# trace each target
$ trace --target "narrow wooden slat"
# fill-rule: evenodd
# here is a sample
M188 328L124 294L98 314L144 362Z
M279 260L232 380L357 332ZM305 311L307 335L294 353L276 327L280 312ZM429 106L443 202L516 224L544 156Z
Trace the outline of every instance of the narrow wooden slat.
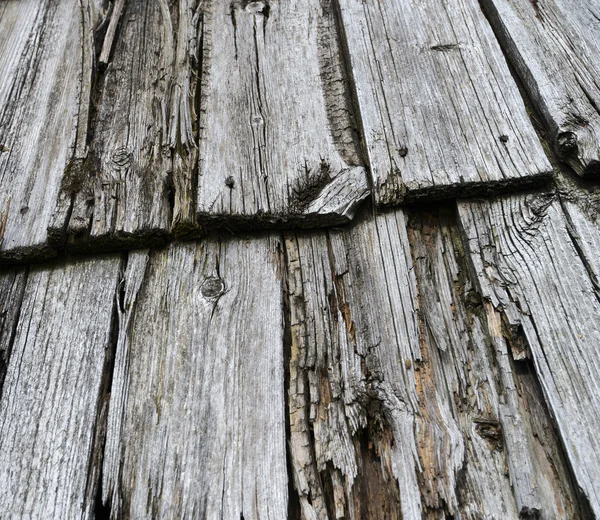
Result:
M255 518L279 520L287 517L287 481L284 402L282 271L278 240L267 238L211 240L197 244L176 245L156 253L132 253L127 267L112 390L104 468L103 499L111 508L111 518Z
M531 356L550 410L554 417L578 485L586 496L594 515L600 515L600 486L598 429L600 380L600 354L597 347L600 341L600 304L592 281L580 256L557 198L548 194L513 196L487 202L464 202L459 204L460 219L473 268L478 280L480 292L491 308L501 313L508 327L506 334L511 335L522 331L527 341L526 350L517 349L512 352L515 357Z
M107 363L110 356L112 316L120 269L120 259L113 258L93 259L51 267L38 267L31 270L28 277L0 404L0 509L6 518L92 518L96 490L99 480L97 424L102 406Z
M417 428L418 400L415 367L421 359L416 312L416 289L403 212L362 221L348 231L334 231L311 234L290 234L286 239L289 279L290 323L292 336L289 397L290 425L290 445L295 487L299 495L303 518L317 519L338 518L420 518L422 505L418 481Z
M192 189L191 177L197 158L194 98L198 63L196 34L199 21L198 0L182 0L178 2L133 0L115 3L100 56L100 65L109 62L98 87L101 93L92 130L92 137L87 158L70 172L75 193L73 209L67 230L73 243L72 248L103 250L160 243L168 238L172 222L171 198L175 200L175 220L181 219L179 207L182 198L191 197Z
M432 214L422 213L412 216L410 229L417 279L422 300L421 308L426 331L426 343L435 376L435 398L444 418L458 430L459 443L465 453L455 481L456 488L445 494L446 512L460 518L536 518L586 518L579 506L559 437L552 423L534 374L530 374L529 363L515 362L509 348L523 338L516 336L506 341L497 312L488 313L476 294L470 278L455 219L452 213L441 211ZM427 474L429 508L443 509L443 502L434 503L441 480L434 474ZM431 457L445 448L434 435L426 435L424 440Z
M542 182L549 177L551 169L526 113L523 102L492 31L480 10L477 0L441 1L384 1L339 0L341 19L345 34L372 174L375 199L380 204L396 204L405 199L446 197L499 190Z
M21 267L3 271L0 275L0 396L1 398L3 384L6 373L7 362L10 356L13 337L17 325L26 279L26 269Z
M565 161L580 175L600 174L600 83L598 79L600 72L600 2L596 0L577 2L566 0L481 0L483 5L512 64L518 73L535 105L541 114L550 133L549 137L561 159Z
M200 154L197 209L200 222L228 226L249 227L293 224L309 227L344 222L352 218L356 205L368 195L368 185L357 142L357 132L331 4L330 0L258 1L235 0L231 2L208 1L204 3L202 37L203 52L200 97Z
M25 256L51 256L53 251L48 244L47 228L52 225L59 239L65 224L65 214L61 218L53 215L64 173L74 159L83 155L85 148L91 78L93 43L88 2L75 0L7 0L0 5L0 174L0 259L19 259ZM68 212L69 197L65 196L62 204Z

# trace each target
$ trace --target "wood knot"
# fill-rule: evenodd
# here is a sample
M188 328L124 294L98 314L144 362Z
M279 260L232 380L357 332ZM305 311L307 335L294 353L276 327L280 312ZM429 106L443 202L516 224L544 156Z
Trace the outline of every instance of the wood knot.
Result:
M507 143L509 139L509 137L508 136L503 134L503 135L499 136L501 137L499 138L502 143Z
M233 189L235 185L235 182L233 176L229 175L225 180L225 184L229 189Z
M243 2L245 11L251 14L261 14L266 17L268 17L270 11L270 7L268 2L263 0L254 1Z
M131 161L131 155L128 150L124 147L118 147L113 153L111 158L113 163L116 167L122 169L126 169L130 167Z
M225 283L221 278L217 277L206 277L202 284L200 288L201 293L205 298L210 300L214 300L220 297L225 291Z
M565 154L571 152L577 148L577 143L578 139L576 134L568 131L558 134L557 139L557 146L560 152Z

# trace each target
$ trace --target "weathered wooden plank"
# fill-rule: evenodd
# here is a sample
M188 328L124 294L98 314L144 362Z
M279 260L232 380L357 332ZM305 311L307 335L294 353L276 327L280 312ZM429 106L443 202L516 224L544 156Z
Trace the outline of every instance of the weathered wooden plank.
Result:
M199 221L213 225L248 227L283 225L321 226L351 220L358 203L368 196L368 184L359 149L356 128L331 0L257 1L236 0L232 2L204 2L202 29L203 48L200 96L200 153L197 207Z
M288 235L286 239L291 336L290 381L289 386L290 446L295 488L299 495L303 519L346 518L421 518L421 499L418 482L417 421L419 410L415 365L421 359L416 310L416 290L403 212L363 220L350 230Z
M54 218L53 214L64 173L75 158L84 155L89 105L93 44L89 5L87 0L7 0L0 5L0 123L0 260L21 258L27 256L51 256L53 251L48 244L47 229L52 222L59 240L66 219ZM62 203L68 208L68 197Z
M457 205L473 270L477 277L480 292L492 310L501 313L511 333L522 331L527 345L512 350L515 358L531 355L548 405L554 417L577 483L588 501L594 515L600 515L600 486L598 429L600 380L600 355L597 348L600 338L598 323L600 304L592 281L569 233L568 225L557 198L551 194L530 194L482 202L463 202Z
M581 176L600 173L600 86L597 79L600 73L600 1L573 2L568 0L538 0L526 2L514 0L482 0L482 4L510 60L520 77L550 133L549 137L559 157L566 162Z
M442 417L458 431L459 445L464 452L462 463L455 477L455 488L445 492L445 497L435 489L445 482L432 474L427 475L425 498L429 500L430 511L440 511L463 519L498 518L586 518L580 508L557 432L554 428L534 373L529 370L530 362L514 361L510 348L523 340L520 335L505 339L498 313L481 304L471 282L457 226L452 213L441 211L432 214L418 213L412 216L409 230L420 294L428 357L433 366L436 393L431 398L443 412ZM432 455L443 449L437 436L430 435L423 440ZM432 499L442 496L445 500L436 502Z
M286 460L284 398L282 271L278 240L268 237L247 239L209 240L196 244L176 245L156 253L132 253L127 267L112 390L104 468L103 501L111 510L111 518L165 518L282 519L287 517L288 490Z
M6 369L11 350L12 342L19 316L26 279L26 268L14 268L0 273L0 397L1 399L3 383L6 373Z
M120 270L120 258L111 257L93 259L49 267L36 267L29 272L0 405L0 509L4 518L92 518L96 490L99 480L99 435L98 430L107 384L107 364L111 355L112 317Z
M133 0L125 3L116 1L107 29L99 59L101 65L109 63L100 81L101 91L93 126L90 147L86 160L75 165L69 173L68 187L74 191L74 202L67 231L71 237L72 247L103 250L160 243L168 238L172 222L172 198L175 202L175 222L182 218L180 208L183 199L193 196L191 176L197 161L195 97L199 41L195 40L199 21L198 0L182 0L178 2Z
M523 102L492 31L475 0L443 1L438 0L365 2L361 0L339 0L341 14L372 175L375 200L380 204L396 204L407 198L464 196L477 192L495 191L542 182L549 177L551 169L526 113Z

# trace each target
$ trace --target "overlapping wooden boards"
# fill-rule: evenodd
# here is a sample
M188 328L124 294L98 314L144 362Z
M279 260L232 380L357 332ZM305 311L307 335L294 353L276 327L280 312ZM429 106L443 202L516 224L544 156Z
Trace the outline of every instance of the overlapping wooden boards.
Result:
M0 3L0 151L0 259L17 259L27 256L47 256L53 253L47 242L47 229L51 224L63 174L72 160L84 153L87 128L93 45L88 1L66 0L8 0ZM60 234L65 223L64 218L52 224Z
M91 518L99 475L97 424L106 390L107 363L111 355L112 316L120 271L120 258L110 257L92 259L47 267L32 268L28 276L10 355L0 405L0 509L5 518ZM2 334L2 350L6 350L8 337ZM9 303L18 308L18 296Z
M287 517L288 489L285 436L283 346L282 264L279 241L271 237L247 239L207 240L198 244L175 245L155 253L131 253L125 275L124 296L120 307L119 336L112 387L103 479L104 504L111 507L111 518L255 518L279 520Z
M476 0L442 1L437 0L365 2L361 0L340 0L341 15L372 174L375 200L380 204L395 204L407 198L465 196L476 191L486 192L541 182L550 175L550 167L526 113L524 105L495 37Z
M577 483L586 497L594 514L600 515L600 487L598 431L599 404L600 356L597 347L600 341L600 303L593 284L578 252L558 199L549 193L513 196L484 202L465 202L459 204L459 213L472 265L482 296L493 308L502 313L508 327L507 335L522 330L549 407L554 417ZM517 348L512 353L518 359L528 355L527 349Z
M231 2L208 1L204 3L201 41L203 47L200 95L200 159L198 175L197 213L200 221L219 225L249 227L289 224L319 226L348 221L352 217L357 204L368 195L368 184L359 151L356 129L331 1L327 0L257 1L235 0Z
M194 132L195 120L194 100L198 45L195 36L199 21L198 2L191 0L169 3L165 0L150 1L132 0L124 5L117 1L100 56L101 63L112 56L98 87L101 93L97 106L87 158L73 165L65 178L64 189L73 193L73 208L59 205L59 213L66 216L71 212L67 230L75 247L109 250L142 243L148 245L166 241L171 227L173 198L179 202L181 197L191 197L191 173L195 166L197 151ZM174 195L174 181L177 189Z
M481 0L483 5L511 62L521 78L536 107L540 112L550 133L550 138L558 155L580 175L600 174L600 84L598 80L600 73L600 2L593 0L578 2L567 0Z

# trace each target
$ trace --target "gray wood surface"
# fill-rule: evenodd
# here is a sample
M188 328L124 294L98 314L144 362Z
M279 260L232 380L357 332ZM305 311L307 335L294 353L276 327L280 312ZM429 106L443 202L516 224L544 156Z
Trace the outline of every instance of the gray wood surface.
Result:
M600 303L593 283L569 230L569 226L557 197L550 193L513 196L484 202L462 202L458 205L460 218L473 270L477 277L479 290L492 309L502 315L508 336L522 331L527 342L512 352L515 358L531 356L549 408L555 420L578 485L587 499L594 515L600 515L600 486L598 429L600 380L600 354L597 347L600 341L600 329L597 325L600 314Z
M349 221L358 203L368 196L368 185L357 139L357 132L331 2L327 0L296 0L283 2L249 1L218 2L212 0L204 3L201 40L203 47L199 121L200 135L197 208L200 223L231 227L251 227L289 224L318 226Z
M199 22L198 1L191 0L169 3L165 0L151 1L133 0L125 3L117 2L112 10L99 58L100 65L107 68L98 80L100 93L90 134L90 147L85 161L76 164L70 172L67 187L74 192L74 201L67 231L71 237L72 247L105 250L166 242L172 223L172 199L175 207L175 220L179 219L181 198L191 197L192 186L191 177L197 158L194 105L198 59L197 27Z
M542 115L557 154L580 175L600 173L600 87L598 81L600 70L600 2L596 0L577 2L569 0L537 0L533 1L507 0L481 0L483 5L512 64L518 73L536 108Z
M489 192L541 182L550 175L550 167L527 115L524 105L495 37L476 0L445 1L429 0L418 2L340 0L341 19L345 34L373 181L375 200L380 204L397 204L406 198L467 196L475 192Z
M96 490L99 480L100 417L105 400L107 367L111 354L112 317L121 263L118 257L86 260L49 267L36 267L30 271L24 293L0 404L0 509L2 518L92 518Z
M432 366L435 393L427 401L432 409L438 407L449 431L453 432L454 446L443 442L445 437L428 432L422 437L431 457L447 454L458 459L453 480L442 480L435 474L427 474L424 496L429 507L465 519L537 517L542 519L583 518L559 437L546 408L531 363L514 361L510 346L523 339L519 336L511 337L510 342L505 339L498 313L482 303L473 286L453 212L416 212L411 219L410 234L420 295L428 361ZM455 485L440 493L441 482Z
M93 47L91 37L90 12L87 0L8 0L0 3L0 113L0 260L53 255L48 243L47 228L53 223L59 240L66 218L56 219L53 215L64 172L69 169L73 160L84 153L86 137ZM62 204L69 208L68 198Z
M112 387L103 476L103 501L111 510L111 518L154 518L267 519L280 520L287 517L288 497L285 433L283 339L282 266L279 241L270 237L246 239L241 237L222 241L211 239L195 244L175 245L155 253L134 252L129 256L119 322L119 336Z
M291 335L289 404L290 416L290 446L295 488L299 494L303 519L344 518L367 518L388 519L421 517L421 498L418 481L417 418L419 411L415 367L421 358L416 309L416 289L403 213L399 212L361 221L347 231L333 231L309 234L291 234L286 237Z

